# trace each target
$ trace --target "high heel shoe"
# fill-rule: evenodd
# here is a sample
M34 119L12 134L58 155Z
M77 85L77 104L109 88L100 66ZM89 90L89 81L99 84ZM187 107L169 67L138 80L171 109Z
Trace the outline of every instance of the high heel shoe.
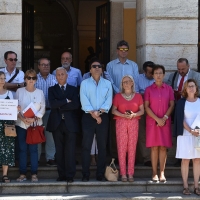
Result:
M152 181L154 182L158 182L159 180L157 175L156 174L153 178L152 176Z

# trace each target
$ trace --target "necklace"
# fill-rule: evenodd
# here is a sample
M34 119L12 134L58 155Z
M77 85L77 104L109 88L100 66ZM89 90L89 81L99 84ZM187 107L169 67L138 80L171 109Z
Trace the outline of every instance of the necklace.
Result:
M126 95L124 92L123 96L126 100L130 100L132 98L133 94L132 92L130 95Z

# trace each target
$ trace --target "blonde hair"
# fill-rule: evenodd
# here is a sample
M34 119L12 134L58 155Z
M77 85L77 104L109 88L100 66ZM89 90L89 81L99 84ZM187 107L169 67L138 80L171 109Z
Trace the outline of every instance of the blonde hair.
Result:
M126 76L127 77L131 79L131 81L133 81L132 91L134 94L135 90L135 83L133 77L130 75L126 75L122 77L120 85L120 92L123 93L125 92L123 86L123 80Z

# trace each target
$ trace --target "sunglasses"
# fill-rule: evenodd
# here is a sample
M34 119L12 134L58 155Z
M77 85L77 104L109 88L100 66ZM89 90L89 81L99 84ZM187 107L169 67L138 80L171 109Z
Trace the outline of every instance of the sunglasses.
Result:
M118 50L127 52L129 49L127 48L117 48Z
M27 79L29 80L33 79L31 80L36 80L38 78L36 77L32 77L28 76Z
M10 59L6 59L12 62L15 61L15 62L19 60L16 58L15 59L9 58Z
M97 68L102 68L102 65L93 65L90 67L94 68L99 67Z

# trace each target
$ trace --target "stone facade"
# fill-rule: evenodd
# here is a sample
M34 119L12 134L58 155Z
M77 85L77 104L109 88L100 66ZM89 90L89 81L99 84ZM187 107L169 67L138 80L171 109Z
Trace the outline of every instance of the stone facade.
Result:
M19 60L17 63L17 67L21 67L21 49L22 35L21 37L22 29L22 1L20 0L0 0L0 67L5 67L5 65L3 56L6 51L10 50L14 51L18 54L18 58Z
M197 69L197 56L198 50L197 46L198 42L198 0L167 0L137 0L137 61L140 67L145 61L150 60L156 63L163 64L168 71L176 69L176 63L177 59L181 57L186 57L189 61L192 69Z

